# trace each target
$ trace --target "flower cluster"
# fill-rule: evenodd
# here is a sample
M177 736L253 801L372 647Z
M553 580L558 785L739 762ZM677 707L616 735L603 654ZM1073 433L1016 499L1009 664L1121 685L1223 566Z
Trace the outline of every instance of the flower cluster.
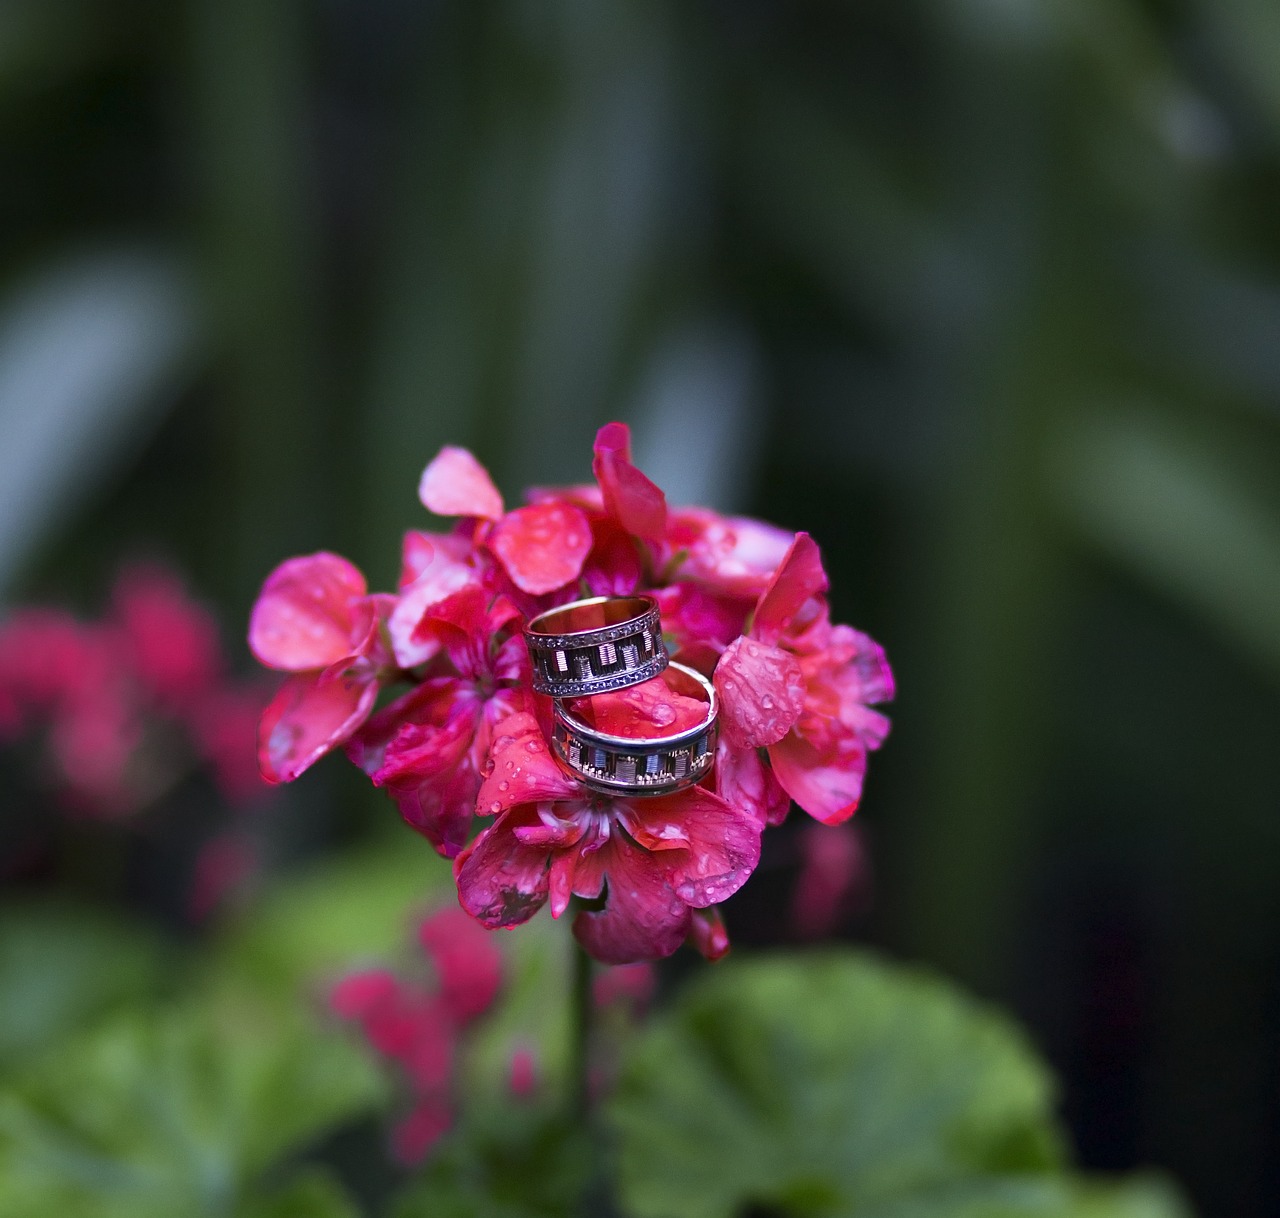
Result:
M253 740L261 706L260 687L235 681L227 672L214 619L171 571L151 564L123 568L115 583L108 612L96 620L85 621L60 608L33 606L17 610L0 624L0 742L13 745L30 738L39 744L43 782L70 817L134 825L194 770L208 774L228 809L249 809L270 794L253 761ZM254 867L253 846L234 823L209 838L196 859L189 900L190 913L200 920Z
M889 722L872 705L893 697L892 677L879 645L848 626L831 623L819 549L808 535L699 508L669 508L662 492L632 463L627 426L613 422L600 430L594 448L594 484L532 491L525 505L508 510L486 471L466 450L447 446L424 470L418 493L428 511L458 520L449 533L410 532L405 538L399 587L394 595L371 593L357 568L328 552L288 560L269 576L253 611L248 641L261 663L289 674L261 721L258 760L269 781L289 781L338 746L393 798L405 820L453 862L462 906L488 927L516 926L548 903L557 918L578 898L575 934L598 960L619 963L666 956L687 940L712 959L729 945L715 907L743 884L758 863L762 831L784 819L792 800L824 825L841 823L857 808L868 753L884 740ZM670 656L712 678L721 704L722 733L713 771L701 784L661 797L605 796L590 790L559 766L547 745L548 700L533 694L522 626L538 614L583 596L637 594L657 600ZM597 728L633 738L662 736L689 711L659 678L591 701ZM404 690L376 711L384 690Z
M107 818L126 816L148 803L175 775L175 757L208 766L227 802L245 804L265 794L262 782L249 759L259 692L233 684L226 675L215 620L171 572L153 565L124 568L115 584L110 612L98 621L82 621L61 608L31 607L17 611L0 625L0 740L12 742L29 735L43 735L52 783L69 807L86 815Z
M387 969L370 969L349 974L335 985L329 995L330 1007L339 1017L359 1023L368 1044L397 1066L411 1096L410 1108L393 1129L392 1144L397 1159L407 1165L418 1164L453 1122L455 1065L460 1038L468 1027L491 1007L502 982L502 956L483 930L458 909L436 912L420 923L417 940L433 967L432 984L403 979Z

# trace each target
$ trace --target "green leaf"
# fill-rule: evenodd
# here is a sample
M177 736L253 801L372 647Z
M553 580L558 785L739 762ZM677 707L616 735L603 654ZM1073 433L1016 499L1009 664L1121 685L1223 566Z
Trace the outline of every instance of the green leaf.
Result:
M591 1165L585 1131L566 1122L560 1114L510 1107L505 1114L492 1114L483 1123L472 1120L442 1143L417 1181L392 1210L393 1218L559 1218L575 1210L574 1202L587 1184Z
M238 1211L236 1218L359 1218L360 1211L343 1188L326 1173L316 1169L297 1177L281 1190L252 1199Z
M153 995L160 986L165 955L157 938L139 927L83 907L41 901L0 907L0 1076L23 1063L60 1038L87 1025L92 1020L141 997Z
M1053 1084L1015 1027L936 980L850 953L730 963L701 978L633 1043L609 1114L619 1139L621 1197L640 1218L731 1218L746 1203L768 1203L794 1213L869 1213L919 1194L924 1197L982 1175L1054 1170L1062 1159L1052 1114Z
M1087 1184L1064 1177L982 1179L906 1197L857 1210L858 1218L1188 1218L1189 1213L1171 1188L1156 1180L1139 1180L1109 1185Z
M187 1008L115 1020L46 1057L0 1097L0 1213L17 1218L55 1213L100 1218L227 1214L252 1196L261 1173L287 1153L297 1153L322 1134L369 1106L380 1092L379 1080L364 1056L338 1038L322 1035L301 1013L289 1019L246 994L234 1002L226 995Z
M305 874L275 887L264 902L248 911L224 941L220 955L220 971L293 1004L302 990L364 963L395 961L412 945L414 917L455 898L452 891L450 866L417 836L406 830L371 850L317 866Z

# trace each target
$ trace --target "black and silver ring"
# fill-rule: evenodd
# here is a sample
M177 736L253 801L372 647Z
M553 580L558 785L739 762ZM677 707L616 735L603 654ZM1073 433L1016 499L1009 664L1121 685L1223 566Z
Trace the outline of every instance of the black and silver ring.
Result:
M577 601L542 614L530 621L524 633L532 662L532 685L537 692L560 698L587 696L627 688L657 676L667 667L668 659L663 641L657 603L648 596L598 597Z
M577 778L592 789L609 794L634 796L663 795L694 785L702 779L713 765L718 731L718 699L712 683L694 669L671 662L664 677L674 691L705 701L708 709L700 724L671 736L655 738L625 738L595 730L560 702L555 703L552 742L556 757Z

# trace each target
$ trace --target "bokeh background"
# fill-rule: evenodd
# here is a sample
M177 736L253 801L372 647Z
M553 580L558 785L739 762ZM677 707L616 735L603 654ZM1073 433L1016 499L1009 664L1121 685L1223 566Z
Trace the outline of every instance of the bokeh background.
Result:
M594 429L615 417L633 424L638 462L675 500L749 512L816 535L833 577L835 612L885 643L901 684L893 737L874 763L860 822L875 881L842 933L936 967L1014 1010L1062 1075L1065 1111L1085 1166L1167 1168L1206 1215L1280 1214L1280 9L1270 0L618 0L312 0L5 0L0 6L0 598L94 607L123 556L165 554L218 609L235 650L260 579L286 554L336 548L390 587L402 529L428 523L413 493L422 467L443 442L471 446L514 501L524 485L586 479ZM335 760L298 783L273 847L278 863L343 848L395 813ZM793 855L785 834L727 916L739 943L779 943ZM48 882L6 835L0 879L12 893Z

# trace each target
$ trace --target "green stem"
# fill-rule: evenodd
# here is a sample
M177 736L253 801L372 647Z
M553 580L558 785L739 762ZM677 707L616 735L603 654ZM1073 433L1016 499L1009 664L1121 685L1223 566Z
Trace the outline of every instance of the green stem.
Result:
M594 1012L592 985L592 960L581 945L574 939L571 1009L570 1082L570 1105L574 1119L584 1124L590 1119L590 1082L589 1077L591 1034Z

